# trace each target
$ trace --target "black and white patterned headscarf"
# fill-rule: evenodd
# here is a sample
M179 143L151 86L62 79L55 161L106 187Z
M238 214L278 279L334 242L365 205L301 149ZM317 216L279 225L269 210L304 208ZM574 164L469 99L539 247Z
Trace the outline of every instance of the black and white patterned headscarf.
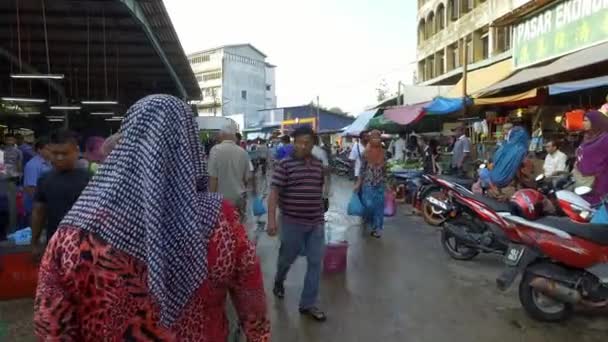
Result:
M62 225L80 228L97 234L111 246L129 254L144 262L148 269L148 285L152 296L159 306L161 324L168 327L174 323L193 294L207 277L207 246L219 217L221 199L219 195L206 192L206 166L193 115L189 107L179 99L165 95L155 95L144 98L131 107L126 116L121 129L121 140L99 169L71 210L62 221Z

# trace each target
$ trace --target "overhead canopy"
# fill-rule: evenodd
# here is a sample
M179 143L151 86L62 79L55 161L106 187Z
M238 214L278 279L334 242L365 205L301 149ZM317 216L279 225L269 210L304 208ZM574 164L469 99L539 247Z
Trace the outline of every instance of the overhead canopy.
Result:
M509 103L516 103L525 100L536 98L538 94L538 90L536 88L529 91L524 92L507 96L498 97L480 98L476 98L473 100L475 105L493 105Z
M504 79L510 75L513 69L512 61L510 58L491 65L490 66L472 71L467 74L467 95L472 95ZM464 79L461 79L450 91L446 96L452 98L458 98L463 96Z
M371 111L366 111L359 114L356 118L354 122L344 130L343 135L348 136L358 136L361 132L365 130L369 122L374 116L377 112L377 110L369 110Z
M383 131L387 133L397 133L403 131L405 127L404 125L401 125L389 119L383 114L379 116L372 118L369 122L367 126L368 129L377 129Z
M43 104L31 109L46 114L51 113L48 106L62 104L78 104L84 100L105 100L118 101L120 105L109 108L85 107L79 112L70 112L70 126L77 125L76 129L87 126L104 125L103 117L85 115L91 112L114 112L121 116L128 107L141 97L154 93L165 93L175 95L183 99L201 99L201 92L166 10L161 0L20 0L16 1L0 1L0 60L0 96L37 98L47 100ZM10 74L61 74L65 78L57 80L35 80L13 79ZM51 112L56 115L65 113Z
M428 115L444 115L453 113L462 110L465 106L467 100L463 98L454 98L436 97L431 103L427 105L424 109Z
M549 95L555 95L565 93L572 92L599 87L606 86L608 85L608 75L599 77L577 81L570 82L566 82L554 84L549 86Z
M395 107L389 108L385 110L383 115L388 119L398 124L403 125L407 125L420 119L424 112L424 107L430 104L430 102L418 103L420 104L399 107Z
M534 86L536 81L540 81L545 78L556 77L564 73L600 63L605 62L608 55L608 43L604 43L565 56L545 65L535 67L531 67L520 71L510 77L483 90L484 94L492 93L514 87L527 85ZM571 76L576 78L576 75Z

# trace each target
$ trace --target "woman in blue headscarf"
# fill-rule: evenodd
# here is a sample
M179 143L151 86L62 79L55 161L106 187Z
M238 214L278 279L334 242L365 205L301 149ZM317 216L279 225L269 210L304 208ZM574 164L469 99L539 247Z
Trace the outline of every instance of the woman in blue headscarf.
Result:
M499 188L505 187L512 182L521 166L527 154L530 137L528 133L521 127L514 127L511 131L507 142L505 143L498 149L493 158L493 167L489 175L490 180L492 184Z

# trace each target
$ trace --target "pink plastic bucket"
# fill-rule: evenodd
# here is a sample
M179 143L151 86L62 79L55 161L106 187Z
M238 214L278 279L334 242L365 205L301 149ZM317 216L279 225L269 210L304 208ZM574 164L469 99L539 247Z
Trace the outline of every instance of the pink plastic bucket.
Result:
M325 255L323 262L323 269L326 274L340 273L345 271L347 266L347 262L348 242L341 242L339 243L330 243L326 245Z

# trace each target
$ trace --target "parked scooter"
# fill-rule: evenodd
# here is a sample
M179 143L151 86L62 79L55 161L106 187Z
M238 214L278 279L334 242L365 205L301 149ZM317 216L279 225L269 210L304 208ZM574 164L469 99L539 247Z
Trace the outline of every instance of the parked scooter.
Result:
M539 186L539 191L545 195L553 204L556 210L554 214L557 216L566 216L576 222L585 223L590 222L597 209L582 197L574 192L567 189L574 185L574 181L569 174L561 176L547 178L542 174L535 179Z
M565 320L572 314L575 305L595 308L608 306L608 263L608 224L584 224L575 222L565 217L544 217L535 221L526 220L520 217L506 215L502 218L509 222L509 229L515 233L519 242L510 244L505 257L506 270L497 278L497 286L504 291L511 286L518 274L523 274L519 287L519 300L526 311L532 318L542 321L553 322ZM579 195L587 191L587 189L576 189Z
M511 210L509 203L503 203L482 195L475 194L466 188L440 176L427 176L442 188L446 199L441 200L432 195L426 198L445 218L442 223L441 240L442 248L453 258L459 260L470 260L482 252L503 254L512 240L516 238L507 228L507 223L502 219L502 215L510 214Z

